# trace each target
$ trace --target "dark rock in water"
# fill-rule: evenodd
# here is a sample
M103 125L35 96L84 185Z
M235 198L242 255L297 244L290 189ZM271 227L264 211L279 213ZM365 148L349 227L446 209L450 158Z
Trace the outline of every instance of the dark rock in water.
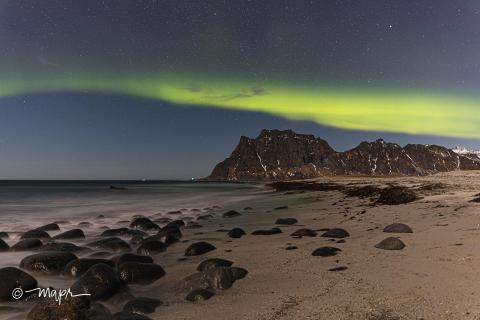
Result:
M122 288L122 285L114 269L108 265L100 263L94 265L90 268L71 286L71 291L75 294L91 294L90 299L95 300L106 299L112 296Z
M9 238L9 236L7 232L0 232L0 238Z
M17 268L11 267L6 267L4 268L0 268L0 300L4 301L8 301L13 300L12 293L15 288L20 288L24 291L28 291L37 287L37 282L35 278L21 270Z
M100 236L105 237L110 237L121 236L125 234L129 229L127 228L118 228L116 229L110 229L103 231L100 235Z
M197 220L207 220L213 218L213 215L209 214L204 214L206 215L201 215L197 217Z
M33 229L33 230L28 231L23 234L20 239L27 239L32 238L41 239L45 239L50 238L50 235L46 232L42 230L37 229Z
M409 203L421 199L414 191L409 189L405 187L396 186L392 186L384 189L380 192L380 196L376 202L376 203L386 205L397 205Z
M144 241L144 237L140 236L133 236L130 240L129 242L130 246L137 247L135 246L140 246L143 241Z
M99 219L104 219L105 217L103 214L99 214L99 216L98 214L96 218Z
M122 311L113 315L109 320L152 320L152 319L144 315L131 313Z
M383 240L379 243L375 245L375 248L386 250L402 250L405 246L405 244L399 239L394 237L390 237Z
M149 263L153 263L153 259L149 256L133 254L134 253L126 253L119 256L113 258L112 261L114 261L117 266L117 267L126 262L132 262Z
M142 229L146 231L156 230L160 230L161 229L160 226L159 226L153 222L148 218L144 217L140 217L135 219L134 219L130 225L130 228L135 228Z
M54 251L73 252L86 251L91 249L88 248L76 246L75 244L63 242L51 242L43 245L34 249L34 251Z
M185 222L182 220L178 220L180 219L171 221L162 228L164 230L171 228L175 228L178 229L185 226Z
M281 229L275 227L269 230L257 230L252 232L252 235L273 235L282 233Z
M149 284L154 282L165 275L164 269L159 265L151 263L125 262L118 266L118 275L121 280L125 283L130 284Z
M160 241L167 245L177 242L181 239L182 235L180 231L177 227L171 227L169 228L160 230L157 234L144 238L141 242L142 244L147 242L154 241Z
M344 266L339 266L337 267L336 267L328 269L328 271L335 272L344 271L348 269L348 267Z
M99 248L104 250L108 250L116 252L121 251L127 251L131 249L129 245L123 240L117 237L110 237L112 238L103 239L87 244L87 246L90 246L95 248Z
M336 238L342 238L349 237L350 235L346 230L339 228L332 228L334 229L330 229L321 235L321 237Z
M28 256L22 259L20 263L21 268L37 272L48 274L59 274L65 267L70 261L77 259L77 258L73 253L67 252L44 252Z
M288 206L281 206L274 208L274 210L283 210L288 209Z
M110 320L111 318L111 314L108 308L107 308L103 305L97 302L92 304L91 304L89 310L88 308L87 313L86 315L88 320Z
M42 246L42 242L38 239L25 239L18 242L14 245L11 247L11 251L24 251L28 250Z
M246 269L238 267L230 267L230 271L232 276L235 281L238 280L245 278L248 275L248 271Z
M88 227L92 226L92 223L88 222L80 222L78 225L78 226L83 227Z
M293 237L315 237L317 236L317 232L311 229L306 228L302 228L297 230L290 235Z
M154 313L156 308L162 304L161 300L151 298L143 297L139 297L134 299L127 302L123 308L123 311L132 313L137 314L147 314Z
M252 207L248 207L248 206L243 209L246 211L253 210L253 208Z
M335 256L337 253L342 251L343 250L333 247L323 247L319 248L314 251L313 250L312 256L316 256L325 257Z
M79 277L83 275L89 268L97 264L102 263L110 266L111 267L115 267L115 263L113 261L105 259L82 258L79 259L77 259L70 262L66 265L64 273L69 276L76 277L74 278Z
M298 220L294 218L280 218L276 220L275 224L284 225L292 225L298 223Z
M288 246L284 249L291 251L289 250L296 250L299 248L296 246Z
M85 238L85 234L84 233L81 229L73 229L59 234L53 237L53 239L70 239Z
M5 241L0 238L0 252L3 251L7 251L11 248L9 246Z
M197 267L197 271L203 272L211 268L216 267L230 267L233 263L233 262L228 260L217 258L213 258L211 259L207 259L200 263Z
M207 300L214 296L214 293L205 289L195 289L188 294L185 299L192 302L199 301Z
M241 215L242 214L238 212L233 210L229 210L231 211L226 212L222 215L224 219L225 218L229 218L236 217Z
M27 316L27 320L89 320L87 317L87 312L89 305L89 301L84 297L67 297L62 300L60 304L53 298L41 299L30 311Z
M99 252L95 252L89 255L89 257L95 258L102 257L106 257L111 255L111 253L110 252L102 251L97 251Z
M245 231L243 229L239 228L234 228L229 231L228 232L228 236L231 238L240 238L244 235L246 235Z
M153 255L166 251L167 247L167 245L160 241L153 240L149 241L144 241L137 250L137 253L143 255Z
M192 244L187 248L185 252L185 256L192 256L201 255L214 250L217 248L207 242L201 241L202 242L197 242Z
M60 228L57 223L52 223L45 225L38 228L37 228L38 230L47 231L53 231L60 230Z
M413 231L408 225L400 223L394 223L387 226L383 229L383 232L390 233L413 233Z

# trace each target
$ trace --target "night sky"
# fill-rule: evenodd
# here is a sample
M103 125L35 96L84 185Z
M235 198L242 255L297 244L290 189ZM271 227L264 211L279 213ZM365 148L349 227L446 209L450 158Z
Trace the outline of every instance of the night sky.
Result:
M215 164L230 154L241 135L255 136L264 128L292 129L298 132L314 134L327 140L337 151L352 148L361 141L382 138L403 145L409 143L433 143L452 147L458 144L480 149L480 96L478 92L480 81L480 2L475 0L374 1L368 0L337 1L331 0L171 0L103 0L2 0L0 4L0 179L186 179L208 175Z

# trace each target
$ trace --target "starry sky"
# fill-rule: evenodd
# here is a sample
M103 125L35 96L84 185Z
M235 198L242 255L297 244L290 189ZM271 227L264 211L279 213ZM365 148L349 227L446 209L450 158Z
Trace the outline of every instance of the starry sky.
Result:
M292 129L298 132L314 134L327 140L337 151L352 148L362 141L382 138L403 145L409 143L433 143L452 147L458 144L480 149L480 93L480 2L473 0L374 1L368 0L124 0L2 0L0 4L0 179L186 179L208 175L215 164L229 155L241 135L255 136L264 128Z

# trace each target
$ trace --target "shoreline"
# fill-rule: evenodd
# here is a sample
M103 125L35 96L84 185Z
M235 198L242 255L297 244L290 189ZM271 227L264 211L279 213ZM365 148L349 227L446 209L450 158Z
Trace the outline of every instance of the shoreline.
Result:
M422 198L405 204L395 205L380 205L372 198L348 197L341 191L271 192L265 187L259 188L260 196L244 200L218 210L216 216L206 220L185 220L203 225L195 228L181 228L183 236L179 242L169 245L166 251L152 255L153 262L161 266L167 274L149 285L130 284L127 291L100 302L113 313L121 311L124 304L135 297L147 297L161 300L163 304L157 307L155 312L147 315L150 319L197 319L200 313L203 319L260 319L264 320L289 319L362 319L370 320L389 319L476 319L480 312L475 302L476 292L480 293L480 285L476 285L476 273L474 267L480 260L480 255L475 248L480 234L478 204L470 202L480 189L480 172L456 172L424 177L393 177L389 179L345 178L322 182L342 184L350 188L367 185L400 185L419 194ZM199 263L210 258L219 258L234 261L233 267L245 268L249 273L226 290L215 290L215 295L208 300L193 303L185 300L186 293L178 289L188 276L194 274ZM389 236L381 230L392 222L405 223L413 229L412 234L392 234L404 241L406 248L397 251L381 250L374 246ZM204 240L217 249L201 255L188 257L183 254L189 245ZM63 286L74 281L65 277L41 276L31 273L44 285ZM319 236L330 228L343 228L351 235L343 239L333 239ZM325 246L341 249L335 256L327 257L312 256L312 251ZM319 234L315 237L294 238L289 235L300 228L310 228ZM236 227L242 228L248 234L238 239L228 237L226 231ZM254 230L269 230L275 227L283 232L271 235L251 235ZM279 225L275 223L278 218L294 218L299 221L292 225ZM227 210L237 210L241 215L229 218L220 217ZM23 319L24 313L16 318L7 316L6 311L0 311L0 319ZM87 235L88 239L72 242L83 247L94 239ZM128 226L131 220L122 223ZM434 187L418 188L438 184Z

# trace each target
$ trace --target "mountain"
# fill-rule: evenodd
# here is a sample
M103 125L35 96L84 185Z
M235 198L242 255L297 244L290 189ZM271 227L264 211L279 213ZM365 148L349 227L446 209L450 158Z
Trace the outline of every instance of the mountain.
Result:
M305 179L328 175L413 175L417 176L456 170L471 170L480 169L480 157L471 153L462 154L441 146L431 145L410 144L405 147L379 139L373 142L363 142L353 149L343 152L337 152L325 141L312 135L298 134L290 130L262 130L258 138L250 138L242 136L237 146L228 158L216 165L207 180L248 181L257 180L282 180Z

